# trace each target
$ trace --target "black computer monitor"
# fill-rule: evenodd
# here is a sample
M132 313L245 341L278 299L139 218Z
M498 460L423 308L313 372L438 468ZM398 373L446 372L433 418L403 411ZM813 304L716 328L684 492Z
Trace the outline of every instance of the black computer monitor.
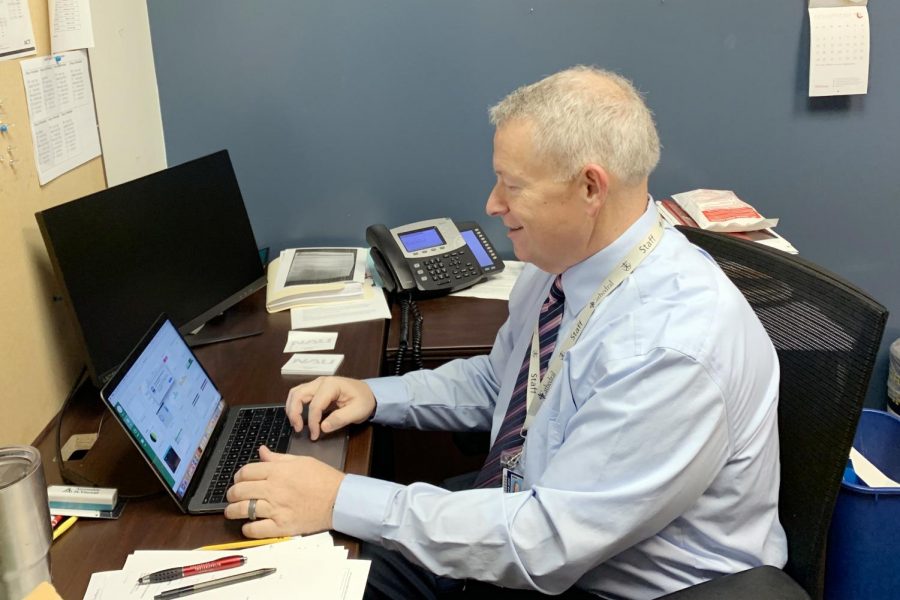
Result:
M35 213L53 267L80 337L91 377L97 386L105 382L162 311L168 314L184 334L191 331L265 285L265 272L228 152L225 150Z

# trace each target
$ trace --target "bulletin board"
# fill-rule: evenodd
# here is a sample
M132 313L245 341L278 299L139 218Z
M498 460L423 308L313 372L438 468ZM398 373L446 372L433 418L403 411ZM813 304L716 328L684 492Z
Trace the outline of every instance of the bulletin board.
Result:
M0 422L0 445L30 443L57 412L66 393L81 366L80 355L62 302L54 299L59 295L47 254L34 217L35 212L106 188L102 155L41 186L38 182L20 61L33 57L0 61L0 119L10 127L5 134L0 134L0 250L0 342L4 359L0 364L0 411L5 416ZM38 57L50 53L48 4L46 0L29 0Z

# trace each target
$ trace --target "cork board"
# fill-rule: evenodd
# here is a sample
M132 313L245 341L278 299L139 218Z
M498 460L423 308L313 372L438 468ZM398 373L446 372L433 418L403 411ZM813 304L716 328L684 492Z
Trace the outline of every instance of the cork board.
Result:
M106 188L102 156L94 159L42 186L37 181L25 93L19 60L0 61L0 93L3 114L0 118L10 125L9 133L0 137L0 155L5 159L0 165L0 326L0 412L0 445L31 443L57 412L82 363L71 324L62 302L53 300L59 293L34 216L35 212ZM46 0L29 0L38 56L49 55L48 6ZM12 167L9 163L10 156L16 161Z

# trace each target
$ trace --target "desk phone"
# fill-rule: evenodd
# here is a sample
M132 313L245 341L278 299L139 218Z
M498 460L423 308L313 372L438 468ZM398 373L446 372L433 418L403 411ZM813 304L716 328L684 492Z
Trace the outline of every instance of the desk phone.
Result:
M381 224L369 226L366 230L366 240L372 248L372 258L385 289L390 293L400 293L407 292L416 297L425 297L441 295L467 288L485 279L488 275L500 272L504 267L494 248L478 224L474 222L457 223L447 218L438 218L404 225L390 229Z

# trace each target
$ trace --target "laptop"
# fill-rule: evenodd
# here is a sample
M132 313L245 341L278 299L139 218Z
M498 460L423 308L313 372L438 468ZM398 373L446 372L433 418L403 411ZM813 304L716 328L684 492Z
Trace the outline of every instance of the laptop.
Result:
M195 514L222 512L227 504L224 495L233 482L233 475L243 464L258 460L258 449L261 444L279 452L314 457L343 471L348 437L346 432L324 436L314 442L308 438L308 428L297 434L287 421L283 404L227 406L221 394L177 329L166 315L161 315L102 390L100 396L183 513Z

